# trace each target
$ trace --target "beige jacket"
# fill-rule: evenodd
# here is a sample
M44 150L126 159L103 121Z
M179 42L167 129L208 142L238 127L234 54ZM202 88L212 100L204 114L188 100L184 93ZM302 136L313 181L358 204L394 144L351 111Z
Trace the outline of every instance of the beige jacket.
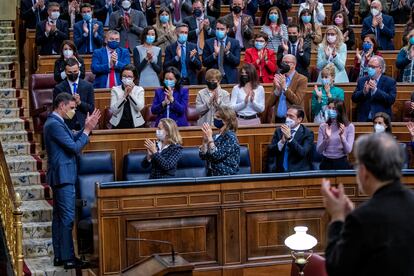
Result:
M207 87L199 91L196 100L196 110L199 114L199 119L196 124L200 126L204 123L208 123L213 126L214 116L217 109L222 106L230 106L230 95L227 91L222 89L218 86L218 98L217 102L212 104L210 103L211 95Z
M145 121L141 113L141 112L145 106L144 89L141 87L135 85L132 90L130 94L130 106L134 124L135 127L139 127L145 123ZM122 118L123 110L126 100L124 96L124 91L121 86L116 86L111 89L111 102L110 107L112 112L112 116L110 122L112 125L117 126Z

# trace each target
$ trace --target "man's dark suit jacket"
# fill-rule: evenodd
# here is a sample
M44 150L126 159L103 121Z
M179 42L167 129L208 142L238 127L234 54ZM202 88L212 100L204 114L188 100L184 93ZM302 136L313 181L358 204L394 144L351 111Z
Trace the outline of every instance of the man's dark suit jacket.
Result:
M342 276L360 276L371 275L388 276L392 275L405 276L414 275L414 268L413 264L414 256L414 193L403 185L398 180L377 190L371 199L361 205L347 216L344 222L336 221L329 224L327 247L325 253L327 271L329 275Z
M311 47L306 43L304 43L303 52L302 56L296 48L296 55L295 55L297 60L296 69L297 72L305 76L309 79L310 79L310 75L308 69L310 64L311 54ZM283 55L284 50L282 45L280 45L277 52L277 62L279 68L283 58L284 53ZM288 43L288 54L292 53L291 45L292 44Z
M383 22L384 26L382 30L377 26L378 33L377 37L378 37L377 41L379 50L394 50L394 45L393 40L395 33L395 27L393 18L390 16L382 13ZM361 34L362 40L367 34L371 34L376 35L372 26L373 17L370 15L363 20L363 24Z
M82 79L79 79L77 90L77 92L80 96L81 104L76 107L76 113L72 120L65 120L65 122L71 130L72 129L79 130L84 127L86 117L88 112L91 114L94 109L94 92L92 84ZM55 99L58 94L64 92L71 94L71 89L68 81L64 80L55 87L53 93L53 99Z
M370 92L364 94L363 90L365 82L369 80L369 77L363 77L358 80L356 89L352 95L352 101L358 104L357 109L357 121L362 122L371 121L368 119L370 111L372 111L372 117L378 112L386 112L392 119L392 106L395 101L396 97L396 81L388 76L382 75L379 80L377 84L377 89L376 93L372 97Z
M156 23L156 19L157 15L156 10L155 1L153 1L151 2L151 6L146 8L146 10L142 10L140 3L140 0L133 0L132 3L131 8L143 12L145 16L147 21L147 25L153 25Z
M95 2L93 14L98 20L102 22L102 24L105 24L106 19L108 11L108 8L106 8L106 0L96 0ZM114 4L113 6L112 4L112 12L114 12L120 9L120 7L118 4ZM109 21L108 19L108 23L109 25Z
M225 44L229 43L231 44L229 53L228 55L224 54L223 67L225 74L222 79L221 83L228 84L234 84L238 82L237 75L238 66L240 63L240 45L238 40L228 37L227 38ZM216 41L216 38L211 38L206 41L202 56L203 58L203 64L207 70L212 68L219 69L218 62L218 56L216 59L213 55L214 51L214 41Z
M47 1L45 1L45 8L42 10L39 9L34 12L32 8L33 6L33 0L22 0L20 6L21 17L24 21L24 25L26 29L35 29L37 24L36 19L36 13L39 12L40 17L40 21L41 21L45 20L48 16L47 9Z
M314 133L309 129L302 125L300 125L291 142L287 142L280 152L278 148L278 143L282 137L282 132L280 127L275 132L273 136L271 144L268 146L267 159L267 172L285 172L283 165L284 156L285 152L285 148L288 147L289 154L288 155L288 172L312 170L312 164L311 159L312 149L314 141Z
M198 26L196 18L193 16L189 16L183 19L183 23L187 24L189 26L188 41L197 44L197 40L198 36L196 33L196 30ZM208 16L204 15L204 18L209 20L210 24L210 32L204 29L204 37L206 41L209 38L215 37L215 18L211 16Z
M47 37L45 34L45 30L47 19L38 23L37 25L36 30L36 45L41 47L39 54L42 55L50 55L53 53L53 49L58 55L60 52L61 45L64 40L70 39L69 38L68 22L64 20L58 19L56 22L56 31L52 33L51 31Z
M193 43L187 42L186 45L186 57L185 61L187 69L188 76L190 83L190 85L194 85L198 83L197 80L197 71L201 69L202 65L198 54L195 55L194 60L191 60L190 53L193 49L197 50L197 46ZM177 42L171 44L167 47L165 51L164 66L164 70L169 67L172 66L176 68L181 72L181 60L177 61L175 57L176 55Z

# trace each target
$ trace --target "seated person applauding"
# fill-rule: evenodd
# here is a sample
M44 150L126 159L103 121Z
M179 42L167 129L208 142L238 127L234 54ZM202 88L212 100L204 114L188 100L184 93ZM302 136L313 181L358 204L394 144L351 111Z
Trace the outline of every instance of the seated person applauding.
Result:
M344 100L344 89L334 86L335 72L335 68L333 64L329 64L321 71L322 81L322 86L318 88L315 84L314 90L312 94L312 114L315 123L323 123L327 121L326 113L328 102L328 100L332 98L337 99Z
M260 125L260 113L264 111L265 107L265 94L263 86L259 85L257 73L253 65L249 64L244 64L239 71L239 84L233 87L231 95L231 106L237 114L238 125Z
M123 48L119 47L120 36L118 32L114 30L109 30L106 34L105 41L106 47L103 47L94 51L92 58L91 71L95 74L94 87L97 88L112 88L113 86L117 86L121 84L120 71L128 64L130 64L130 55L128 49Z
M311 156L314 139L314 135L312 131L301 124L303 121L305 113L302 107L293 105L287 110L287 115L285 124L275 130L271 143L268 147L267 158L268 158L267 167L267 172L286 172L310 170L312 169Z
M323 155L322 161L320 165L320 170L334 170L349 169L351 168L349 164L347 155L351 153L355 136L355 128L353 124L349 122L346 112L344 102L340 100L330 99L328 103L328 120L324 123L320 125L318 133L317 152Z
M53 99L57 98L57 95L63 92L68 93L74 96L76 104L76 111L72 115L68 115L68 119L65 119L65 122L71 130L79 130L83 128L85 124L85 120L89 112L91 115L94 110L94 93L92 84L84 80L79 78L79 64L77 60L73 58L71 58L66 61L65 71L66 75L66 79L57 85L55 87L53 91Z
M111 91L111 105L112 116L110 122L115 128L121 129L125 128L144 127L145 122L141 112L145 106L144 90L142 87L135 85L134 80L137 80L137 75L136 68L131 64L125 66L121 72L122 85L113 87Z
M377 44L375 37L373 34L368 34L364 37L362 47L362 53L357 47L356 51L356 55L354 61L354 66L353 70L354 74L354 80L358 80L361 77L367 76L368 67L368 63L371 57L375 55L381 56L381 53L378 51Z
M142 167L146 168L151 165L150 179L169 178L174 177L178 162L182 155L182 145L181 147L182 140L177 126L174 120L168 118L164 118L159 121L156 133L157 141L155 142L148 139L145 140L144 144L147 151L147 155L142 162Z
M229 175L233 175L237 173L239 169L240 157L240 148L236 133L238 125L237 122L236 113L229 107L222 107L217 110L214 120L214 125L220 132L213 137L213 133L210 124L204 123L202 127L203 135L203 143L200 147L200 158L207 161L208 173L209 176Z
M160 86L158 74L160 74L162 69L162 52L160 47L154 46L154 43L157 39L157 34L153 26L149 26L144 28L141 37L141 45L134 47L133 54L134 64L137 69L139 76L139 85L143 87L149 87Z
M384 132L388 133L392 135L392 130L391 119L388 114L387 114L383 112L379 112L375 114L375 115L372 122L373 122L374 132L376 133L380 133Z
M176 121L178 126L188 126L186 115L188 105L188 101L189 93L188 88L182 87L180 82L181 78L180 72L174 67L168 67L164 72L164 78L163 87L155 89L155 94L151 108L151 112L156 115L157 115L156 124L158 124L159 120L163 118L170 118Z
M286 118L286 113L289 106L294 105L298 105L303 106L303 101L308 81L306 77L296 72L296 56L288 54L283 57L279 72L275 75L274 82L274 92L270 96L266 104L266 108L265 115L271 111L267 110L275 107L275 116L273 121L277 123L284 123Z
M275 54L273 50L267 48L268 38L267 33L261 32L255 36L254 43L254 47L246 49L245 54L245 63L253 64L255 68L259 77L259 82L264 83L273 83L274 73L275 75L277 68Z
M60 52L60 57L55 61L54 70L54 79L56 83L60 83L62 81L66 79L66 75L65 70L66 62L69 58L73 58L77 60L79 64L80 72L80 78L83 79L85 78L85 65L83 60L78 54L77 49L74 43L70 40L65 40L62 44Z
M396 95L396 82L394 79L384 75L385 69L385 62L383 58L378 56L373 56L369 61L367 70L368 76L360 78L357 83L357 86L352 95L352 101L357 104L357 122L366 122L371 121L374 115L378 112L386 112L391 118L392 114L392 106L395 101Z
M197 125L202 126L205 122L213 126L214 120L214 115L219 107L230 106L230 97L228 92L220 87L220 83L222 76L219 70L215 69L209 69L206 73L206 83L207 87L199 91L197 95L196 102L196 110L200 117L198 121L197 120Z

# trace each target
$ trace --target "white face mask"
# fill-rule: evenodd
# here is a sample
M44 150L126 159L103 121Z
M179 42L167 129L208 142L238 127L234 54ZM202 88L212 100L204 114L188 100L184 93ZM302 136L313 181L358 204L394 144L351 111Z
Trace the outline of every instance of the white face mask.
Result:
M128 10L131 6L131 2L126 0L124 1L122 1L122 5L123 9Z
M73 55L73 50L69 50L71 49L67 50L64 50L63 53L64 57L67 59L72 57Z
M156 136L159 141L164 141L166 136L165 133L165 132L166 131L157 129L156 132Z
M293 120L289 118L286 118L285 124L290 128L291 128L291 129L295 127L296 122Z
M385 126L384 126L380 124L375 124L374 127L375 133L381 133L385 132Z
M122 80L122 84L123 82L124 86L132 86L134 85L133 78L131 78L123 77Z
M59 18L60 14L60 12L58 11L53 11L55 12L51 12L50 19L55 20L57 20Z
M335 35L329 35L331 36L327 36L327 41L330 43L335 43L337 38L337 36Z
M371 9L371 14L374 16L376 16L380 14L380 11L378 9L372 8Z

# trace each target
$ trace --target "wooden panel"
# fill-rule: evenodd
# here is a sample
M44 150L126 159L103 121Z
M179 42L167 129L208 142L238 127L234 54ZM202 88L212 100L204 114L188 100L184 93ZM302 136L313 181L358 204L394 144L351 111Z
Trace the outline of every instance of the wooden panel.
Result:
M217 262L217 220L215 216L198 216L194 217L189 217L146 220L135 220L127 222L127 238L139 238L168 241L174 244L174 249L178 252L188 261L195 263L212 263ZM172 251L169 246L161 244L142 241L127 241L127 265L131 265L140 260L155 253L168 253Z
M224 255L224 264L235 264L241 262L241 240L240 209L231 209L229 210L224 210L223 214L224 222L223 236L224 238L224 246L225 250Z
M119 272L121 269L121 256L120 239L121 235L120 228L120 220L119 216L114 218L101 218L100 223L102 228L101 235L99 240L102 245L101 251L100 255L102 259L102 263L101 270L106 274L115 272Z

